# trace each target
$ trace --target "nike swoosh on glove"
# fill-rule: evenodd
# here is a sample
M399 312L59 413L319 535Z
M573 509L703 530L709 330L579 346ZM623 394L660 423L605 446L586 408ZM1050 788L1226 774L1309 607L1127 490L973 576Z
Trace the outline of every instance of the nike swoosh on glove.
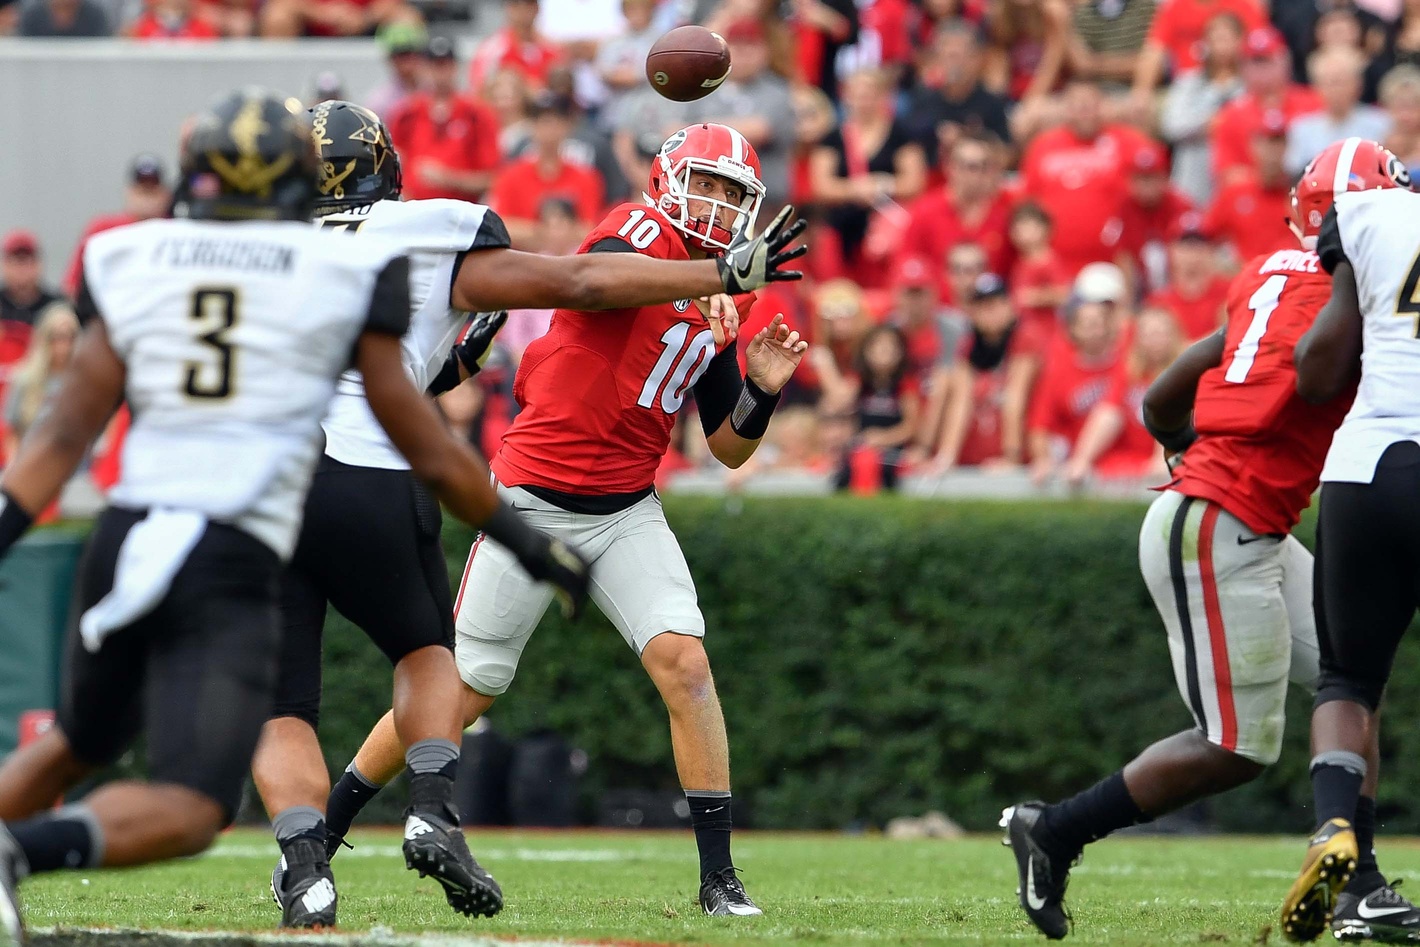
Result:
M790 247L791 242L802 233L806 225L804 220L798 219L789 224L795 212L791 204L785 207L758 236L751 235L742 230L732 239L728 249L717 261L724 291L731 295L742 295L760 288L770 282L800 280L803 274L799 271L781 269L787 264L807 253L807 247L801 244Z

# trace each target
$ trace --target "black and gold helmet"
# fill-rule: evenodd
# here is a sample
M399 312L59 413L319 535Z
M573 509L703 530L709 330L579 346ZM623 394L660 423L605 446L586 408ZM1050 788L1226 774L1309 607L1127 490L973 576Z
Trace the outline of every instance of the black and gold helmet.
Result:
M399 158L393 147L388 129L374 111L344 100L328 100L309 110L311 135L319 156L321 174L316 209L317 214L326 214L370 204L383 199L398 199L402 189L402 177Z
M198 219L249 220L309 219L317 191L318 161L299 102L254 86L231 93L197 117L182 144L181 179L175 198L175 215Z

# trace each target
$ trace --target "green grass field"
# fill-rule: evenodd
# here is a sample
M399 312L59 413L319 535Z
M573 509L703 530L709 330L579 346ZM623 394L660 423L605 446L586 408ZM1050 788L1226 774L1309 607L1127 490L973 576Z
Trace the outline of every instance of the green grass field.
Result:
M995 837L976 836L962 841L890 841L878 837L741 833L735 849L748 889L767 913L760 919L708 919L699 915L695 901L696 862L690 834L574 832L473 832L472 849L502 882L508 905L495 920L468 921L449 912L435 883L407 873L398 853L399 834L376 830L355 833L355 849L336 858L341 927L351 934L383 929L399 933L477 933L509 938L692 943L923 944L1044 943L1015 906L1013 862ZM1300 839L1219 837L1199 840L1135 837L1097 844L1073 876L1070 901L1076 924L1070 943L1115 945L1264 944L1303 847ZM134 871L60 874L35 879L23 888L27 919L33 928L60 925L178 930L267 931L278 921L267 886L276 847L266 833L244 830L227 834L212 853L194 860ZM1420 843L1385 839L1381 865L1391 876L1420 875Z

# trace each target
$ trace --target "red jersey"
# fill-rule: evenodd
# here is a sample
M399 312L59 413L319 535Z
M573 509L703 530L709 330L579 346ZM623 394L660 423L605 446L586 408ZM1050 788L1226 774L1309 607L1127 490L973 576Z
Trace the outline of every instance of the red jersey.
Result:
M1118 346L1110 355L1095 362L1084 362L1070 346L1054 345L1031 397L1027 428L1032 431L1042 431L1065 438L1073 447L1090 412L1108 391L1118 362Z
M990 270L1004 277L1009 274L1015 258L1015 252L1008 238L1012 202L1006 194L998 194L981 218L972 222L964 221L953 204L949 192L943 187L918 198L909 208L910 220L899 250L900 256L921 258L937 269L939 276L939 298L946 302L953 302L950 284L946 272L948 251L957 244L965 242L978 243L986 253Z
M1272 108L1280 109L1288 126L1297 116L1322 110L1323 104L1318 93L1308 86L1293 84L1284 90L1280 103L1266 107L1250 94L1245 93L1219 110L1212 127L1213 167L1215 175L1221 181L1230 170L1238 168L1252 169L1254 165L1251 149L1251 138L1262 126L1265 112Z
M1222 322L1222 314L1229 290L1229 282L1220 276L1210 281L1201 294L1193 297L1185 297L1174 284L1148 297L1147 304L1167 308L1174 316L1185 338L1191 341L1199 339L1214 332Z
M127 30L127 35L132 38L143 40L213 40L219 38L219 32L205 21L196 17L190 17L179 23L171 24L164 23L153 11L149 10L141 15Z
M1206 216L1204 226L1209 235L1216 239L1232 243L1239 259L1248 260L1287 242L1292 235L1286 224L1290 209L1289 187L1284 183L1277 188L1266 188L1250 173L1246 178L1230 182L1218 192Z
M590 312L557 309L547 334L528 345L514 381L513 396L521 408L490 465L501 484L537 486L575 495L591 496L633 493L650 487L668 447L676 412L719 350L701 312L690 299L648 307ZM601 239L621 239L646 256L667 260L691 259L682 238L658 209L626 202L613 209L588 236L578 252L584 253ZM749 312L754 296L736 299L742 319Z
M487 202L501 217L531 220L538 220L540 207L545 199L556 197L565 199L574 206L578 220L589 222L596 219L604 205L604 186L601 176L594 167L561 160L555 174L552 178L543 177L536 157L530 157L510 163L499 173L491 189Z
M1310 405L1297 395L1293 349L1330 296L1331 281L1313 252L1291 248L1255 258L1235 277L1228 296L1226 338L1222 363L1201 376L1197 391L1193 421L1200 437L1188 450L1170 487L1184 494L1215 502L1260 534L1288 533L1310 502L1334 433L1352 404L1353 393L1320 405Z
M66 271L63 283L64 291L72 298L77 293L83 265L83 253L89 239L96 234L111 229L137 222L137 217L124 211L120 213L101 215L92 219L81 236Z
M489 37L480 44L474 54L470 65L468 89L481 94L488 79L502 69L510 69L520 74L533 89L545 88L548 72L561 56L559 46L539 38L525 44L506 28Z
M1159 245L1159 251L1150 251L1151 259L1154 252L1160 252L1167 241L1169 229L1180 216L1193 209L1192 201L1183 193L1170 186L1157 206L1146 207L1126 193L1121 200L1117 212L1120 232L1118 248L1130 255L1139 273L1147 274L1149 270L1145 261L1146 246Z
M502 162L498 142L499 126L496 114L483 104L462 96L451 98L445 115L435 119L435 103L429 95L421 93L406 98L387 121L391 136L401 156L404 198L408 200L442 198L469 200L470 194L442 189L422 178L421 165L429 160L451 170L463 172L494 170Z
M971 414L957 460L960 466L977 466L1003 456L1002 440L1003 426L1002 410L1008 369L1013 359L1020 357L1039 357L1046 346L1030 326L1019 323L1008 341L1004 355L993 369L983 370L970 366L968 360L976 340L972 331L965 332L958 342L956 353L957 364L966 364L972 376Z
M1260 0L1163 0L1156 9L1147 39L1167 49L1174 74L1199 67L1201 60L1203 36L1208 20L1221 13L1232 13L1241 20L1244 36L1252 29L1268 25L1267 11Z
M1117 407L1124 415L1124 426L1117 438L1099 458L1094 466L1101 477L1139 477L1151 471L1160 455L1158 445L1143 424L1142 411L1143 401L1153 378L1133 377L1122 360L1101 402Z
M1121 231L1116 212L1124 192L1127 164L1131 156L1150 140L1134 128L1117 124L1106 127L1093 141L1082 141L1068 128L1061 126L1039 134L1027 148L1021 166L1025 193L1043 206L1053 222L1052 246L1071 277L1090 262L1113 262Z
M1052 338L1059 322L1057 306L1029 306L1019 297L1022 290L1059 288L1063 300L1067 294L1071 284L1071 278L1052 251L1047 251L1044 256L1034 259L1020 259L1009 273L1009 277L1013 304L1022 323L1031 326L1033 331L1041 338L1047 339Z

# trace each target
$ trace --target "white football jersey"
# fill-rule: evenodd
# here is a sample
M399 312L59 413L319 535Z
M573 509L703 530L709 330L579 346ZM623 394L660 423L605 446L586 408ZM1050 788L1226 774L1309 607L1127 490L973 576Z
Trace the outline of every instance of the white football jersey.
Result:
M402 341L404 367L417 388L424 390L441 367L460 334L468 314L451 307L450 294L458 256L463 251L510 246L507 230L499 217L483 205L445 198L405 202L385 200L350 211L317 218L315 223L323 229L376 237L396 244L410 259L411 326ZM388 469L408 469L408 463L390 441L368 406L360 373L351 369L341 377L330 412L323 423L327 439L325 453L339 462L355 466Z
M241 528L272 548L285 561L294 549L304 500L322 444L321 421L329 407L339 375L350 365L355 342L367 323L378 276L401 252L396 245L375 239L355 241L314 230L305 222L219 222L188 220L152 220L96 235L84 254L84 288L103 321L112 347L126 365L126 395L133 419L122 450L122 474L109 499L117 506L190 511ZM400 311L393 331L402 332L407 314Z
M1420 259L1420 194L1398 188L1342 193L1335 198L1335 232L1330 234L1330 220L1323 228L1317 251L1327 260L1339 236L1341 251L1354 270L1363 320L1362 374L1355 402L1334 437L1321 477L1322 481L1369 483L1373 478L1378 460L1390 444L1404 440L1420 441L1420 303L1417 292Z

